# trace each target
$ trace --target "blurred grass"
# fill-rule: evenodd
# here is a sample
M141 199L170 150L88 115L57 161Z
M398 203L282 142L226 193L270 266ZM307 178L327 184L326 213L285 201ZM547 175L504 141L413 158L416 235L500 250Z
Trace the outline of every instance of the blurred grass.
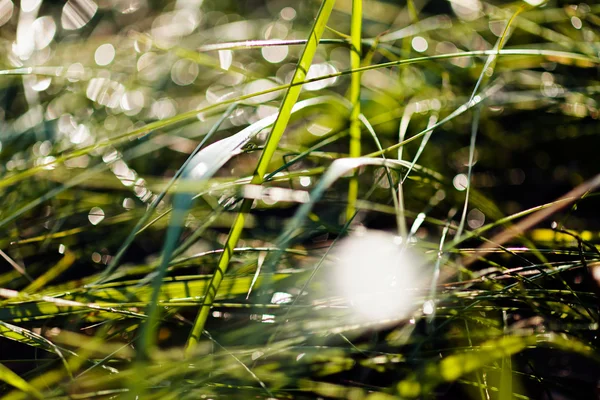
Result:
M537 2L302 0L150 2L144 0L25 2L0 1L0 251L0 377L2 398L86 399L91 398L361 399L426 398L520 399L597 398L600 230L596 213L598 88L600 6L592 3ZM409 293L402 312L364 319L358 314L365 290L385 302L372 305L373 316L401 301L398 293ZM385 257L387 244L368 241L372 231L387 231L398 252ZM337 251L349 235L371 246L346 255ZM422 266L403 262L406 252L417 254ZM336 287L350 279L354 293L338 293ZM399 268L391 275L383 272L390 261ZM331 277L340 264L346 273Z

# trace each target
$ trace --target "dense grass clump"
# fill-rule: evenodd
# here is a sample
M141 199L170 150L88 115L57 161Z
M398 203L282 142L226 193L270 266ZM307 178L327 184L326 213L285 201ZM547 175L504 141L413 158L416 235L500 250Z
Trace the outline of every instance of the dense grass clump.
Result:
M0 394L2 398L75 399L411 399L592 399L598 396L600 361L598 335L600 264L597 176L600 7L592 2L572 4L556 0L519 2L483 1L284 0L224 1L70 0L66 2L0 0L0 302Z

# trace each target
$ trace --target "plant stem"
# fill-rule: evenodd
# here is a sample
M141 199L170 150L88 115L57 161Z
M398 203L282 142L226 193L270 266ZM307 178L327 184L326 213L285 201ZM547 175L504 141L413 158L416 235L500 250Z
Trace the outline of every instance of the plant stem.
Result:
M361 74L356 73L351 75L351 81L349 97L353 107L350 116L350 146L349 153L350 157L360 157L361 153L361 131L359 118L360 112L360 100ZM351 69L360 68L361 56L361 40L362 18L362 0L353 0L352 5L351 36L351 52L350 57ZM348 203L346 213L346 220L350 220L355 214L358 191L358 180L357 176L353 176L350 181L348 192Z

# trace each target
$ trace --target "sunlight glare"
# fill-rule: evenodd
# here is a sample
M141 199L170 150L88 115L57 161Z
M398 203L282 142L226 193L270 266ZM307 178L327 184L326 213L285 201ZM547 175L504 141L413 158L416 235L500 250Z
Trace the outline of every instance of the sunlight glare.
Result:
M415 289L419 284L419 276L418 271L424 264L412 249L404 248L395 241L396 236L385 232L365 230L365 231L346 238L335 248L335 253L339 259L332 268L331 278L337 294L347 299L356 312L359 320L367 322L388 319L400 319L407 318L415 308L415 302L417 293Z

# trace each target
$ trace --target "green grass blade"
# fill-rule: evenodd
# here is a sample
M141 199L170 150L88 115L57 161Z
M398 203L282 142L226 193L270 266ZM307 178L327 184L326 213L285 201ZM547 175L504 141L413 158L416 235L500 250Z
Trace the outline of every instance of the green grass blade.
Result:
M455 234L455 238L460 237L464 228L467 212L471 187L471 182L477 133L479 127L480 111L480 106L474 109L471 131L471 137L469 151L469 159L467 177L467 184L464 203L461 217L458 228ZM473 101L478 90L486 77L492 75L488 72L493 70L498 55L490 55L487 59L484 65L471 95L470 101ZM521 6L513 15L504 29L503 33L497 42L494 48L498 51L503 47L507 39L511 25L517 16L524 10L524 6Z
M333 8L335 0L324 0L318 13L314 24L309 35L309 40L306 45L295 71L289 88L285 95L276 121L272 130L269 135L264 149L255 171L251 184L258 184L262 183L272 157L288 124L292 110L300 95L301 86L293 86L304 81ZM245 199L238 215L233 225L227 240L215 274L205 297L206 304L202 306L196 319L186 345L186 351L188 355L193 351L199 340L211 307L210 303L219 289L220 283L228 267L232 251L239 239L245 223L246 214L251 208L252 200Z
M400 212L398 216L398 229L401 237L404 241L408 237L406 219L404 215L405 206L404 205L404 200L403 179L398 183L397 192L397 201ZM400 122L398 131L398 142L400 143L404 142L408 128L412 115L416 112L415 103L411 103L406 106ZM404 147L400 147L398 150L397 159L402 161ZM407 176L408 174L410 171L407 171ZM428 137L426 136L423 141ZM425 134L429 136L429 133Z
M468 167L467 178L467 183L465 195L465 199L461 217L458 228L455 234L455 240L461 236L464 229L469 201L469 197L471 189L471 183L473 167L475 152L475 147L480 118L480 107L476 107L473 113L469 151Z
M404 220L404 209L400 207L398 199L398 194L394 188L393 179L389 167L386 166L385 169L386 176L390 189L392 200L394 207L398 229L403 238L407 237L403 235L403 231L401 227ZM373 138L378 150L382 151L383 149L374 129L369 121L363 114L359 114L359 119L366 128ZM380 158L385 159L385 155L383 153ZM357 212L350 217L354 218ZM351 219L347 218L347 222Z
M14 387L34 398L38 399L42 399L45 397L36 388L32 386L26 381L3 364L0 364L0 380L5 382Z
M402 179L402 183L407 179L411 172L414 165L418 161L428 142L434 130L430 130L423 138L419 147L412 161L411 167L409 169ZM438 121L438 117L437 113L431 116L428 123L427 128L428 129L435 125Z
M352 107L350 118L350 142L349 157L360 157L361 153L361 133L359 117L360 112L361 73L354 73L351 78L349 97ZM362 0L352 0L351 30L351 42L350 65L351 69L356 69L360 67L362 51L361 46L362 24ZM348 195L348 203L346 213L346 220L350 220L354 216L356 209L356 204L358 193L358 177L354 176L349 182Z
M382 150L371 153L364 157L376 157L395 150L423 136L450 121L473 107L477 106L485 99L501 88L501 84L497 84L492 86L487 90L473 100L462 105L446 117L434 124L429 126L424 130L413 136L405 140L388 147Z

